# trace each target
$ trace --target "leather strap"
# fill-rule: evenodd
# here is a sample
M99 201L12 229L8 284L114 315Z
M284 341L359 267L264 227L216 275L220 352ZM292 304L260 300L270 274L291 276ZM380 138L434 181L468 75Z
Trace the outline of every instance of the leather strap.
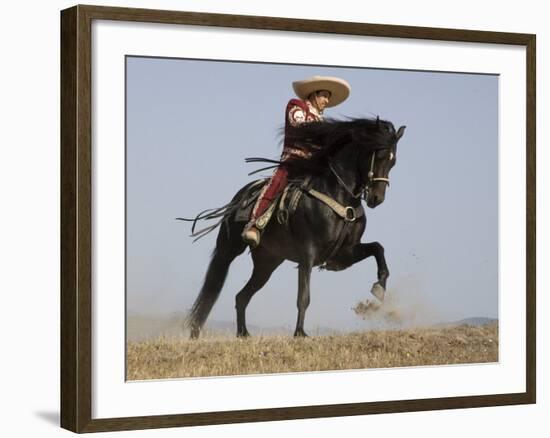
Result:
M339 216L347 222L352 222L363 215L364 211L361 205L354 207L348 206L344 206L332 198L324 194L313 189L308 189L307 193L324 203L328 206Z

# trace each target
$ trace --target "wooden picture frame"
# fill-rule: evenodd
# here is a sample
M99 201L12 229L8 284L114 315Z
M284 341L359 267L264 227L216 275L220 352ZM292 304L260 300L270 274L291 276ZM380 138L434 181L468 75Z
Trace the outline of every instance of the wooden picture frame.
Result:
M535 75L536 35L525 34L402 26L202 13L86 6L76 6L61 12L61 427L78 433L138 429L344 416L536 403L536 357L535 224L536 210L535 138L536 82ZM409 39L522 46L526 51L525 75L526 133L524 147L526 151L526 292L525 392L451 397L287 407L109 418L92 418L93 394L92 345L92 174L93 170L92 143L92 24L93 20L109 20L119 22L133 22L279 31L396 39L405 38Z

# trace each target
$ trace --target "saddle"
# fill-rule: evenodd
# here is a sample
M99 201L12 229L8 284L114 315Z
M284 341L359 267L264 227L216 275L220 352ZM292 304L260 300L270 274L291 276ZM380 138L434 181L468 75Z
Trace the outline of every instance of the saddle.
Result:
M309 176L301 181L290 181L285 188L272 202L264 214L257 219L256 227L263 230L275 212L277 220L282 226L288 224L288 219L295 211L304 192L308 190L311 178ZM235 222L249 222L252 210L264 185L267 183L268 179L255 181L243 195L235 214Z
M304 193L315 198L329 207L339 216L344 220L345 228L350 223L364 215L364 210L360 203L357 207L343 206L329 196L310 188L311 177L307 176L302 180L290 181L282 192L278 195L267 209L265 213L256 220L256 227L261 230L265 228L275 212L278 223L282 225L287 225L289 217L295 212ZM253 207L262 189L268 180L266 179L256 181L247 189L235 211L235 222L248 222L250 218Z

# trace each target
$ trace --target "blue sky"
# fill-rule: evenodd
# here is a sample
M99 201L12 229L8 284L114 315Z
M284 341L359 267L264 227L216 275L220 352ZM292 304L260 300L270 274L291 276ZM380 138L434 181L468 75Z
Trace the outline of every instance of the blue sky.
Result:
M258 166L243 163L246 156L280 156L279 130L284 125L284 109L289 98L294 97L291 82L317 74L339 76L350 82L353 91L347 102L326 111L326 117L380 117L408 127L400 143L385 202L374 210L367 209L368 224L362 242L378 241L384 245L391 275L388 281L388 297L405 314L422 322L450 321L473 316L498 317L498 76L355 68L128 57L127 62L127 305L129 313L167 313L189 309L199 290L215 240L216 232L192 244L189 225L173 219L180 216L189 217L204 209L225 204L241 186L253 179L246 174ZM306 317L306 330L320 326L353 331L370 326L350 310L359 302L368 298L371 285L376 279L376 263L370 258L341 273L313 272L311 302ZM295 326L296 315L297 272L291 262L285 262L274 274L268 284L252 298L247 315L248 323L262 326ZM233 263L228 279L210 318L234 322L234 298L251 274L251 261L245 253Z

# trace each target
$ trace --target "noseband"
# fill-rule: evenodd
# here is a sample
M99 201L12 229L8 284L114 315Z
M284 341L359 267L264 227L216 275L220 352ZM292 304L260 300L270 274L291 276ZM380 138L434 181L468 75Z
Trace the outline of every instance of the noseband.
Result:
M353 198L357 198L362 197L366 200L368 191L372 184L376 182L383 181L389 186L390 178L378 177L374 176L374 166L376 150L372 152L370 169L367 175L367 181L361 186L359 191L355 193L351 190L339 175L334 167L332 162L329 160L329 167L339 183Z

